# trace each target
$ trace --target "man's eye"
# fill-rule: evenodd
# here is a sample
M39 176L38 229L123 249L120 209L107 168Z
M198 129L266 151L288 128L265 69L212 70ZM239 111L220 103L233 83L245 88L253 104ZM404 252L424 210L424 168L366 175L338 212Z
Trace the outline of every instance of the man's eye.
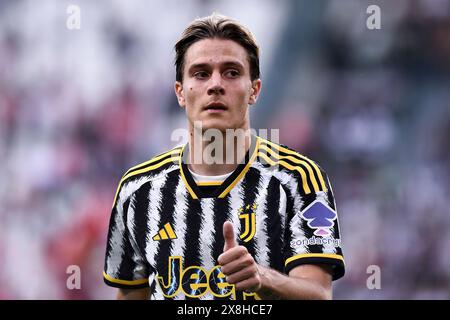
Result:
M225 71L227 72L225 73L227 77L235 78L239 76L239 71L235 70L227 70L229 71Z
M204 71L198 71L194 73L194 77L200 79L202 79L208 77L208 73Z

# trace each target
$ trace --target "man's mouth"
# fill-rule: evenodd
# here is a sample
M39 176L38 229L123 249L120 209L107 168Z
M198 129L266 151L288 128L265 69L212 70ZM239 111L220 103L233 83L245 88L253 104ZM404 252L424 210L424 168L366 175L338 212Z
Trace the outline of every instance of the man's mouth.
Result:
M212 112L219 112L227 110L227 109L226 105L220 102L213 102L209 104L204 108L205 111Z

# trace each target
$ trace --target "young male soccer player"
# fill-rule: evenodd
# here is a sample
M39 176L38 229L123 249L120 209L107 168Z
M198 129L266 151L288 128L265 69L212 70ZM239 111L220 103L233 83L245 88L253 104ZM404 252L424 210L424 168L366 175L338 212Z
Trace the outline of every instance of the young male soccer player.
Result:
M192 21L176 45L176 76L175 91L179 104L186 112L190 137L188 144L173 149L127 171L119 183L111 215L104 269L104 281L109 285L119 288L118 299L332 299L332 281L343 276L344 267L335 202L327 175L315 162L288 148L250 133L249 106L256 103L261 87L259 68L259 49L251 33L237 22L218 14ZM213 156L206 151L211 141L205 138L195 138L211 129L218 130L223 136L224 146ZM232 139L226 139L226 132L241 132ZM210 161L214 157L224 161Z

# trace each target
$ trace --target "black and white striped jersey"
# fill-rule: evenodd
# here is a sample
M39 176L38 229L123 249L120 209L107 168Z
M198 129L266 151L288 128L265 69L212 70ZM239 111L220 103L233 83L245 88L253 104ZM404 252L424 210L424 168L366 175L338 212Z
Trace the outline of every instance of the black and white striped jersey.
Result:
M188 144L173 149L127 171L120 181L114 201L110 220L103 276L106 284L116 287L132 289L150 286L153 299L256 299L257 295L238 291L225 280L217 261L224 248L223 223L228 220L233 223L238 243L245 246L258 264L286 273L301 264L331 264L334 281L344 275L344 262L334 197L327 175L315 162L286 147L253 135L252 142L244 160L224 182L194 182L185 160L188 154Z

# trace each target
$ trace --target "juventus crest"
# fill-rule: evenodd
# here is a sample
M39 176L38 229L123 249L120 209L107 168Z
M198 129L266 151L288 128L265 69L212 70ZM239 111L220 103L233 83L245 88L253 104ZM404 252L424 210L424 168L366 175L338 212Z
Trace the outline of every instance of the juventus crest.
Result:
M243 242L247 242L251 240L254 236L256 231L256 216L255 212L257 207L257 203L253 203L253 205L247 205L239 209L239 217L241 224L241 230L245 230L241 233L240 238Z

